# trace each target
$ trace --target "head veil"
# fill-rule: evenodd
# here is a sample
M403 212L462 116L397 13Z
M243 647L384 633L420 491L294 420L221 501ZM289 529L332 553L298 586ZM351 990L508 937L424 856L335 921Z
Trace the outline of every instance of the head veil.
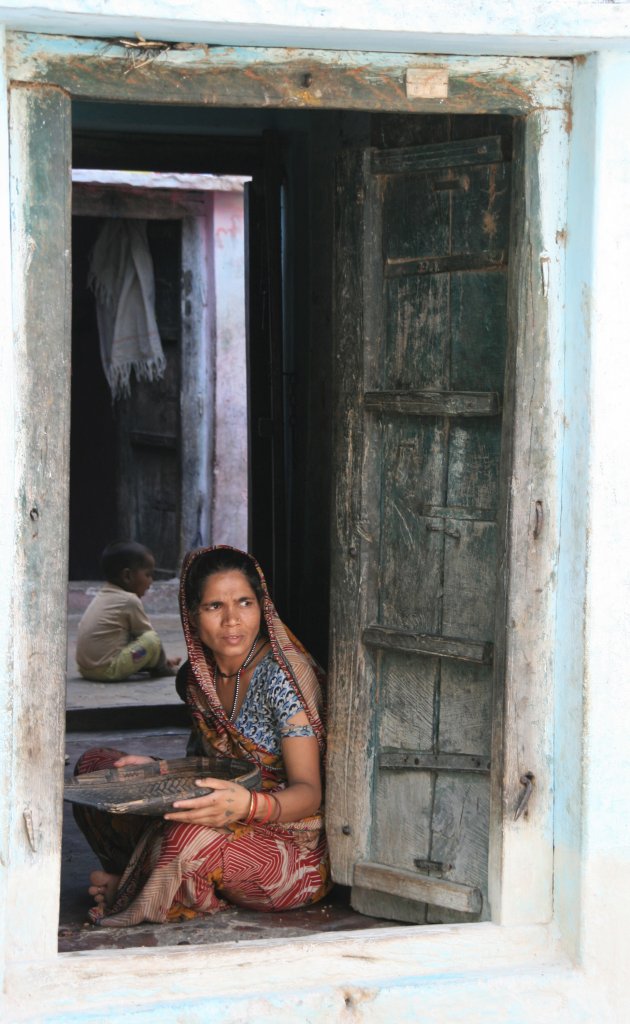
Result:
M184 560L179 594L181 618L188 654L188 661L178 677L177 690L190 707L196 730L206 753L214 753L220 756L243 757L258 762L267 778L277 776L276 758L258 747L239 732L234 723L230 721L218 698L215 683L215 666L211 655L199 638L189 613L186 601L186 583L193 564L199 558L213 551L232 551L248 559L259 577L262 589L262 618L266 627L273 655L299 699L314 731L322 754L325 746L322 687L324 677L320 668L280 619L271 600L262 570L254 558L238 549L224 545L189 551Z

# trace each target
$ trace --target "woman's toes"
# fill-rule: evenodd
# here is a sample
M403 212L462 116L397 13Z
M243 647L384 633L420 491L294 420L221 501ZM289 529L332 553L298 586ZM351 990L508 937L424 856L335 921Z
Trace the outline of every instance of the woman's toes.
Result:
M118 886L119 880L119 876L102 871L93 871L90 876L90 884L88 892L97 906L111 905L115 896Z

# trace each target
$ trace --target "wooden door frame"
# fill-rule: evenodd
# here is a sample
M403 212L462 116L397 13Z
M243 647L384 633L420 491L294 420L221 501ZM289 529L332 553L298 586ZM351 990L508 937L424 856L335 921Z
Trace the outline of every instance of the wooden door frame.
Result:
M211 438L213 432L214 402L213 371L214 351L210 352L211 327L207 321L206 282L199 280L199 268L206 265L206 249L202 226L208 213L203 193L192 190L140 187L110 183L96 185L73 181L72 190L72 216L141 218L155 220L180 220L182 232L180 249L182 286L180 293L182 332L180 349L181 371L180 425L181 441L178 456L181 469L178 556L180 562L192 544L191 540L201 528L206 539L211 536L212 526L210 516L213 483ZM206 509L201 520L196 511L202 504L190 497L204 495ZM182 293L186 281L186 296ZM200 395L204 396L203 402L198 401Z
M510 293L513 389L513 433L504 447L512 464L505 471L504 646L505 690L494 750L503 765L493 797L490 868L493 925L405 928L360 940L351 935L308 944L307 959L268 954L267 942L247 950L248 971L242 972L240 949L107 953L118 993L142 986L143 998L159 1003L170 978L181 997L207 999L207 970L216 980L213 995L248 997L253 1008L261 993L286 988L287 969L295 986L307 987L323 977L336 986L368 983L364 958L385 957L378 974L383 983L408 977L410 960L417 978L448 962L448 970L475 971L483 961L487 973L537 958L540 964L556 961L551 931L553 867L553 694L555 595L552 579L559 552L559 505L562 411L564 244L571 62L535 59L440 57L400 54L169 46L141 66L132 67L128 48L98 40L8 34L14 350L10 393L16 399L16 495L11 518L15 562L11 616L12 700L1 712L8 741L2 751L2 775L12 808L3 856L6 867L1 895L6 941L5 987L16 1006L43 1005L62 1013L102 1009L100 978L105 954L60 955L56 953L63 763L68 492L70 135L72 98L205 105L441 113L507 113L519 118L515 167L524 199L515 215ZM360 521L345 513L333 524L333 604L355 587L361 562L351 554ZM334 404L344 418L350 415L344 389L357 387L352 365L360 340L360 324L342 322L346 367ZM526 819L513 820L522 771L537 769L536 797ZM358 650L336 650L333 615L333 691L355 672ZM357 467L339 458L337 488L344 491ZM362 743L360 723L344 723L344 735ZM332 743L342 741L332 704ZM344 827L333 811L328 827ZM59 288L59 267L66 268L63 288ZM357 426L343 419L350 434Z

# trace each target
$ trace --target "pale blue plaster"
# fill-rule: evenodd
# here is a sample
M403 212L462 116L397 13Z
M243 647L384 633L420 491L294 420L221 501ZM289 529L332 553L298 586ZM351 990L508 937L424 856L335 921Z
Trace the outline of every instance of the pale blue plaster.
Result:
M412 976L382 984L374 964L376 977L368 983L333 988L324 986L299 992L289 988L271 995L185 999L167 995L161 1003L133 1007L133 992L126 1007L117 1003L97 1012L60 1013L49 1017L44 1012L32 1020L40 1024L141 1024L302 1024L445 1024L461 1019L470 1024L534 1024L593 1024L593 1003L584 1001L581 983L577 979L572 988L566 970L552 967L518 973L516 978L508 972L490 977L481 964L478 973L446 973L438 977L416 978ZM531 988L536 987L535 1009L532 1014ZM608 1020L603 1011L598 1024Z
M8 872L5 868L10 859L10 825L12 810L12 785L9 763L10 740L13 728L13 699L11 683L13 676L12 586L6 585L0 589L0 789L3 795L0 805L0 907L7 899ZM4 312L0 324L0 435L8 453L15 452L15 428L13 412L14 396L13 390L14 358L12 322L10 313L12 300L10 268L10 255L11 246L9 196L6 192L0 203L0 261L2 265L0 284L0 306ZM5 454L0 472L0 561L5 567L5 581L11 581L9 567L13 558L16 524L13 496L15 484L15 473L12 455ZM5 33L0 25L0 162L1 174L8 166L8 92L5 74ZM0 914L0 950L4 949L9 929L5 914ZM5 959L0 955L0 993L4 988Z
M590 424L589 384L590 358L590 297L593 269L593 237L597 187L595 149L597 111L597 56L592 56L575 68L569 169L566 274L566 328L564 362L564 408L565 426L561 489L560 550L558 568L555 699L555 916L573 956L579 953L581 877L582 741L585 606Z

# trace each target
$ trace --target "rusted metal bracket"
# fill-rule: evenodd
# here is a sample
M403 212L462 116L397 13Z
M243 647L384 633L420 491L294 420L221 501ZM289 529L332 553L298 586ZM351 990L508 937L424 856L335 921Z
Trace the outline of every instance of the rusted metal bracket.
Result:
M515 812L514 821L517 821L526 810L534 787L535 777L532 772L528 772L520 776L519 782L525 789L520 799Z
M30 846L33 852L37 852L37 838L34 826L32 810L28 807L23 810L23 818L29 843Z
M533 533L534 540L537 540L540 536L542 532L544 524L544 509L542 500L536 500L535 505L535 521Z

